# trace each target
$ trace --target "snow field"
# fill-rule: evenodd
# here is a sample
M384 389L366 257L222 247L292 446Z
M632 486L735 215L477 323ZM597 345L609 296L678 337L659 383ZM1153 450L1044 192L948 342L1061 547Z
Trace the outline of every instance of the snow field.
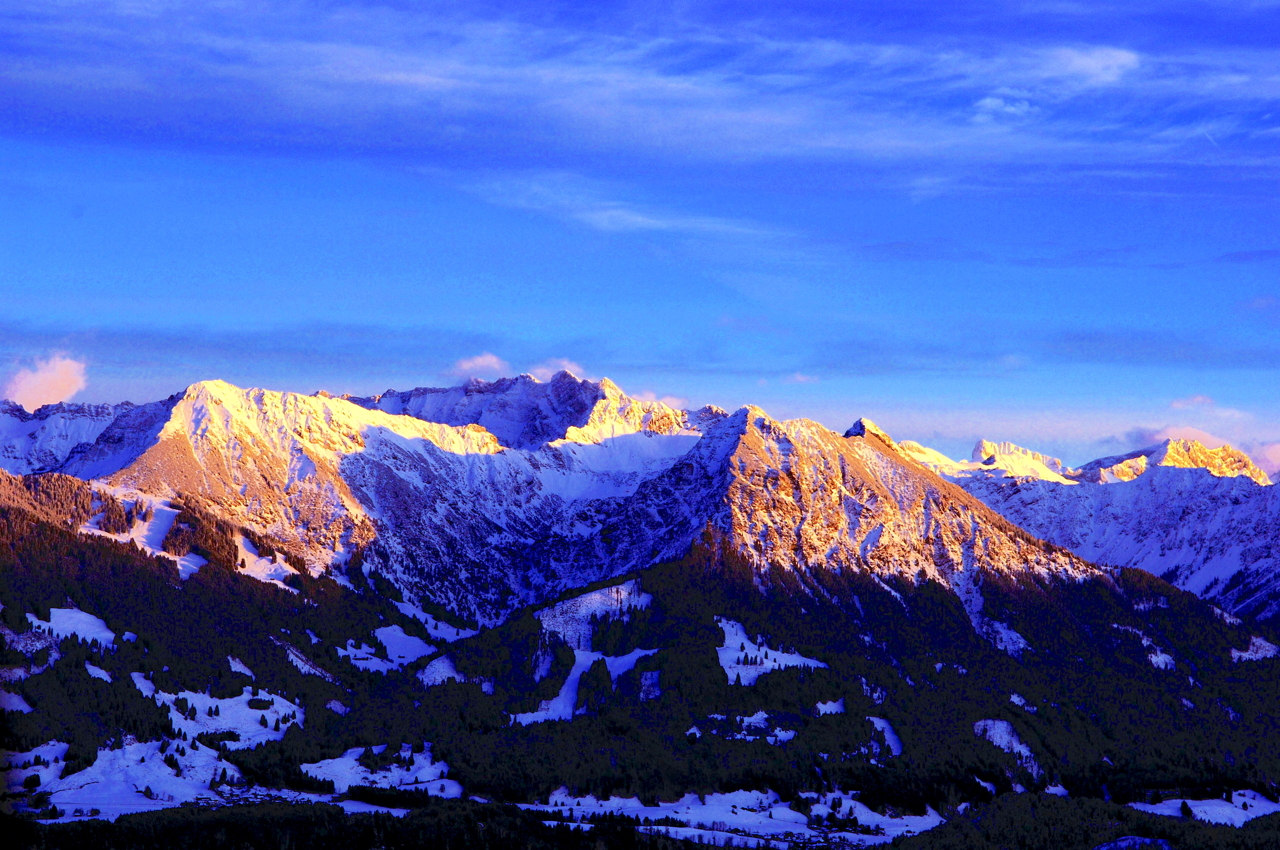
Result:
M450 680L465 682L466 678L457 671L451 658L447 656L442 656L427 664L417 675L420 681L427 687L438 685Z
M84 813L98 808L101 817L112 820L123 814L161 809L189 802L223 804L222 798L209 787L213 779L220 779L224 769L229 780L241 778L235 765L219 760L217 750L188 743L169 743L166 754L161 752L162 742L154 741L145 743L129 742L119 749L99 750L94 764L84 770L65 778L42 784L41 789L51 792L51 802L65 813L65 817L75 819L77 809ZM169 755L176 759L180 773L176 773L164 760Z
M577 702L580 679L596 661L603 659L609 672L611 680L616 683L617 678L632 669L641 657L655 654L658 650L636 649L623 656L605 656L601 653L574 649L575 661L558 695L550 700L544 700L536 711L512 715L512 721L521 725L556 720L572 720Z
M3 777L5 792L21 792L23 781L32 775L39 775L41 788L59 777L63 768L62 762L70 745L55 740L26 751L0 751L0 773ZM37 757L41 759L43 764L34 764Z
M278 554L269 558L261 556L254 544L241 534L236 534L237 554L237 572L262 582L272 584L291 593L297 593L297 590L285 584L284 579L299 573L291 566Z
M272 637L273 642L285 649L288 661L303 674L316 676L332 683L337 683L337 679L313 662L294 647L277 639Z
M716 621L725 634L725 643L717 649L720 664L727 676L730 684L753 685L760 676L772 671L792 667L827 668L826 663L794 653L785 653L770 647L762 641L758 643L749 638L741 623L716 616Z
M436 648L417 637L406 634L401 626L393 625L374 630L373 634L385 648L389 658L401 666L435 652Z
M1135 635L1141 640L1143 647L1152 650L1148 654L1148 659L1155 668L1165 670L1175 669L1176 663L1173 656L1158 646L1140 630L1133 627L1115 624L1111 626L1118 630ZM1234 661L1237 650L1233 650L1232 655Z
M592 637L590 621L591 617L625 618L630 609L646 609L652 600L652 596L641 591L637 579L622 584L592 591L554 605L534 614L545 630L559 635L568 645L576 650L590 650Z
M26 714L34 710L20 694L15 694L4 690L0 690L0 711L15 711Z
M602 801L592 796L572 797L564 787L550 795L546 804L521 804L524 809L554 812L576 820L597 813L618 813L642 819L668 818L684 823L684 827L653 826L646 829L722 846L729 837L740 847L746 837L760 843L754 846L769 846L780 840L817 838L824 834L811 828L807 816L792 809L772 791L741 791L701 796L691 793L674 802L661 802L654 806L645 806L636 798L612 798ZM879 815L855 800L851 795L838 793L824 795L805 795L817 799L811 813L824 816L830 812L836 796L842 798L840 807L845 814L852 813L862 825L882 827L885 836L867 836L850 833L841 835L852 845L885 843L900 835L915 834L942 824L942 818L930 809L924 816L895 818Z
M424 791L434 796L457 798L462 795L462 786L454 780L447 779L448 765L443 762L432 762L430 755L430 744L426 745L423 752L415 754L411 745L401 743L398 754L401 762L394 762L376 771L371 771L358 761L365 751L364 747L351 748L339 757L301 766L303 771L314 778L332 780L337 793L344 793L352 786L360 785L387 788L407 787ZM375 747L374 751L379 752L380 748Z
M136 686L144 695L169 708L170 719L176 729L183 731L192 739L204 732L215 733L231 731L239 734L240 740L225 742L229 750L251 748L266 741L282 739L289 724L295 722L301 726L305 719L305 710L280 696L262 690L257 697L253 697L251 687L245 687L241 695L226 699L219 699L204 694L187 691L171 694L160 691L140 673L133 673L132 678ZM194 717L184 713L175 705L179 698L185 699L194 712ZM269 700L272 704L265 708L251 708L249 702L254 699ZM217 715L209 716L209 710L216 707ZM285 715L296 715L296 720L286 720ZM280 723L279 731L275 728L277 719ZM261 725L264 716L267 726Z
M1272 802L1256 792L1246 790L1232 793L1230 802L1222 799L1194 800L1170 799L1157 804L1129 803L1131 808L1158 815L1174 817L1181 817L1181 805L1185 801L1191 809L1196 819L1212 823L1239 827L1251 819L1280 812L1280 804Z
M463 629L444 623L431 615L408 603L398 601L395 606L402 614L422 622L426 628L431 638L448 642L467 638L478 634L476 630Z
M437 648L416 637L405 633L401 626L395 625L374 630L373 635L384 647L389 660L377 657L375 648L363 642L356 646L354 639L349 639L345 648L338 648L336 652L360 669L384 673L391 670L397 670L409 663L435 652Z
M822 716L832 714L841 714L845 713L845 698L841 698L833 701L818 702L814 708L818 716Z
M857 800L855 794L838 791L817 795L811 793L801 795L815 800L811 810L811 816L818 817L836 816L836 832L831 834L831 838L842 838L852 844L875 844L888 843L898 836L912 835L929 830L943 823L943 818L929 807L924 815L895 817L880 815ZM884 834L880 836L868 836L856 833L839 833L838 821L842 818L855 818L858 823L864 826L882 829Z
M86 661L85 666L87 673L92 677L109 683L113 681L111 674L109 672Z
M113 644L115 635L100 618L76 609L50 608L50 620L46 622L29 613L26 617L33 627L49 633L60 639L74 635L82 640L90 642L96 640L103 646Z
M255 674L239 659L234 657L228 656L227 660L232 671L247 676L251 679L256 679Z
M137 520L129 531L121 534L108 534L97 527L102 515L95 516L80 528L81 533L103 536L124 543L132 542L149 554L175 562L181 579L187 579L207 563L205 559L193 553L179 557L163 551L162 546L179 512L167 501L125 488L108 488L96 484L124 504L132 503L150 509L152 513L151 519L146 521Z
M768 743L775 746L790 740L797 734L795 730L783 729L769 722L769 716L766 711L761 710L750 716L737 716L735 720L741 729L725 734L711 730L707 733L733 740L740 740L750 742L763 739ZM693 734L700 738L703 733L695 725L686 734ZM727 720L725 715L709 715L709 720L718 721ZM773 726L772 732L769 726Z

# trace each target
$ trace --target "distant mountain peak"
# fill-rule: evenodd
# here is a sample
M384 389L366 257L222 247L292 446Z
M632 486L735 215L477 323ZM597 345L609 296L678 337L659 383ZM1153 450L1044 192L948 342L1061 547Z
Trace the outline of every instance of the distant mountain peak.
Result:
M897 443L884 431L868 418L862 416L844 434L844 438L855 437L874 437L878 439L890 448L897 449Z
M1145 473L1149 469L1157 466L1204 470L1217 477L1246 477L1263 486L1271 485L1270 477L1253 462L1247 454L1229 445L1211 449L1198 441L1190 439L1166 439L1160 443L1121 455L1101 458L1082 466L1073 477L1096 483L1109 483L1130 481Z
M976 444L971 455L972 462L987 464L1002 456L1015 455L1026 457L1038 462L1057 473L1062 474L1066 471L1066 467L1060 459L1030 450L1008 441L996 442L980 439Z

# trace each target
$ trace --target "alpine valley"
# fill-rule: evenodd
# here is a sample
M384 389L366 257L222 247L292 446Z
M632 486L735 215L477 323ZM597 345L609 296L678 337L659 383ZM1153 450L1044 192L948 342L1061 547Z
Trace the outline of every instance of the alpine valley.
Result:
M1007 443L980 442L967 462L891 437L864 418L841 434L809 420L778 421L759 408L681 410L564 372L362 397L290 394L204 381L159 402L111 405L0 406L0 701L7 832L31 847L516 847L843 846L1096 848L1280 847L1280 499L1267 475L1238 450L1176 440L1076 467Z

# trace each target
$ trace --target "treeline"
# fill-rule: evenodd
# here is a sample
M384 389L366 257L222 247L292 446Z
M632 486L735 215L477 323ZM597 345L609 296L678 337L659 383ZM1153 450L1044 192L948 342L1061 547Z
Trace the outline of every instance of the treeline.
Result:
M1280 814L1254 819L1241 827L1209 824L1189 817L1175 818L1154 815L1100 800L1025 794L1003 796L991 804L977 806L930 831L893 843L904 850L1004 850L1015 847L1021 850L1093 850L1124 838L1134 839L1122 847L1137 850L1157 850L1164 847L1179 850L1273 850L1280 845Z
M10 818L0 821L8 847L36 850L215 850L276 850L294 848L349 850L418 850L423 847L444 850L677 850L696 846L689 842L637 831L634 823L625 818L603 819L587 831L560 824L548 827L540 813L523 811L515 807L436 799L402 817L380 814L348 815L337 806L272 804L215 809L181 808L120 817L116 822L94 821L40 826Z

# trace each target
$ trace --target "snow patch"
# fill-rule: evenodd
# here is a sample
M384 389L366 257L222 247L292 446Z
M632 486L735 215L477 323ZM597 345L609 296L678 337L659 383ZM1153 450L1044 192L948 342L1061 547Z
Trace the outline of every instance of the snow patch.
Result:
M55 740L26 751L0 751L0 774L3 778L5 790L10 793L21 792L23 781L33 774L39 776L41 788L59 777L63 768L63 764L69 745ZM34 764L37 757L41 758L42 764Z
M1258 661L1274 657L1280 652L1280 648L1259 636L1252 636L1248 650L1240 650L1232 649L1230 653L1232 662L1251 661Z
M298 574L298 570L289 565L280 554L268 558L261 556L253 543L241 534L236 536L238 573L265 583L272 584L291 593L298 593L298 590L284 583L284 579Z
M424 624L431 638L448 642L471 637L479 633L475 630L463 629L450 625L406 602L396 602L395 607L405 615L418 620Z
M316 676L334 684L338 683L337 679L304 655L294 647L272 636L272 641L286 650L288 661L304 674Z
M1232 793L1230 801L1219 798L1196 800L1170 799L1157 804L1134 803L1129 804L1132 808L1153 814L1181 818L1181 807L1184 802L1190 807L1196 819L1208 822L1238 827L1255 818L1280 812L1280 803L1274 803L1254 791L1245 790Z
M816 712L818 716L833 714L841 714L845 713L845 702L844 697L834 701L818 702L815 707Z
M824 835L809 827L807 816L793 810L773 791L740 791L700 796L691 792L675 802L660 802L654 806L645 806L638 799L613 797L603 801L593 796L573 797L564 787L551 794L546 804L521 804L527 810L554 812L567 819L578 820L589 814L618 813L644 820L670 819L686 825L641 827L645 831L720 846L732 840L735 846L777 846L790 840L810 841ZM830 837L841 839L854 846L886 843L898 836L915 834L939 826L944 820L930 808L924 816L895 818L878 814L856 800L853 794L837 792L819 797L812 810L815 815L824 815L832 811L836 798L840 798L839 809L845 817L854 817L864 826L879 827L883 835L869 836L852 833L833 833Z
M178 742L184 751L180 755L178 746L168 745L166 754L161 752L162 741L143 743L131 742L118 749L99 749L95 762L89 767L70 776L42 784L41 789L51 793L50 802L66 812L99 810L97 817L114 820L121 815L167 808L185 803L221 805L225 801L209 787L212 781L221 778L225 769L227 781L240 779L239 770L231 763L218 759L217 751L211 748ZM163 760L170 754L179 765L177 773Z
M236 732L240 739L227 741L224 746L232 750L250 748L267 741L283 739L289 725L295 722L301 727L305 719L304 709L280 696L262 690L255 698L249 686L238 696L222 700L205 694L187 691L171 694L155 689L154 684L135 672L132 677L135 684L143 694L168 707L171 724L194 739L200 733ZM259 708L249 706L251 700L269 701L270 706ZM179 699L185 699L188 709L186 714L176 704Z
M527 725L538 722L571 720L575 713L580 679L595 662L603 659L613 682L621 675L632 669L641 657L655 654L658 650L636 649L623 656L605 656L601 653L574 649L575 661L559 693L552 699L542 701L536 711L514 714L511 722Z
M753 685L760 676L772 671L791 667L826 668L826 663L794 653L785 653L770 647L761 640L751 640L741 623L716 616L716 622L724 632L725 643L717 649L720 664L731 684Z
M977 721L974 725L974 734L985 739L1000 749L1014 756L1020 765L1035 777L1039 778L1041 771L1030 748L1020 738L1009 721L988 719Z
M401 743L395 761L373 771L359 763L359 757L365 753L365 747L357 747L347 750L341 757L300 765L303 772L317 779L333 780L335 791L343 793L353 786L367 786L383 788L407 788L424 791L433 796L457 798L462 795L462 787L458 782L445 778L449 768L445 762L432 762L429 744L425 745L423 752L415 754L411 745ZM386 751L384 746L372 748L379 754Z
M14 711L26 714L32 712L32 708L26 701L22 695L0 690L0 711Z
M901 740L891 724L888 720L882 718L869 716L866 718L884 738L885 742L893 756L899 756L903 753L903 748Z
M115 639L115 635L100 618L76 609L50 608L50 620L46 622L39 619L33 614L25 615L33 627L47 632L61 639L73 635L85 641L97 641L104 646L112 644Z
M401 626L394 625L375 629L373 634L385 648L389 658L400 667L435 652L436 648L417 637L406 634Z
M93 678L101 680L110 683L114 680L109 672L86 661L85 666L87 673Z
M257 679L254 674L240 659L229 656L227 658L230 669L234 672L242 674L252 679Z

